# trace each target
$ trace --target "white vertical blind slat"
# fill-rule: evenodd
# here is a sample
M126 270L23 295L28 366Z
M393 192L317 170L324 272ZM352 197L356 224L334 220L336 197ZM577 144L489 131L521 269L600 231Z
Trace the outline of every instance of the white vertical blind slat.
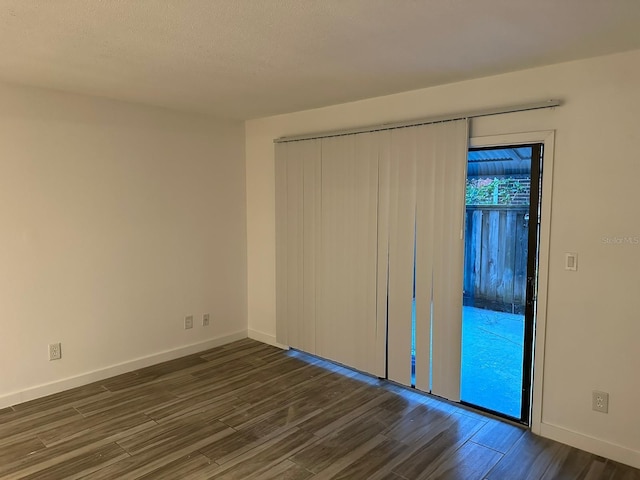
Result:
M300 320L303 314L304 293L303 274L303 181L303 164L294 153L295 145L289 147L291 156L287 163L287 215L288 219L287 230L288 245L287 258L287 276L288 280L287 309L289 344L295 348L303 348L302 337L302 331L305 325Z
M411 362L412 316L415 226L417 139L420 127L391 130L391 156L389 210L390 214L389 225L389 265L388 280L389 284L388 301L388 379L404 385L411 385Z
M416 372L415 385L417 389L424 391L431 391L431 334L433 286L433 268L435 251L434 244L434 238L436 229L434 216L435 206L435 190L434 186L436 165L435 145L436 140L433 129L428 128L421 131L419 148L421 153L417 166L416 229L416 273L415 284L416 332L416 340L415 363Z
M435 230L433 274L433 340L432 393L454 401L460 401L461 342L462 330L462 298L464 243L463 232L465 201L466 162L468 147L468 121L458 121L434 125L436 141L435 154L437 158L435 180Z
M318 353L324 357L352 366L363 371L376 374L378 370L375 364L377 339L376 306L377 240L378 151L376 133L322 139L322 184L320 277L321 297L318 305L317 342Z
M288 279L287 272L288 250L288 239L287 191L287 172L288 144L283 143L275 145L275 196L276 218L276 341L284 345L289 345L287 308L288 302Z
M319 208L318 190L320 165L320 140L313 140L305 142L295 142L276 146L276 314L276 341L315 354L315 318L316 314L315 277L315 270L317 226L314 219Z
M376 375L380 377L386 377L387 365L387 327L389 252L389 235L390 205L389 201L390 191L391 145L391 131L380 131L378 135L378 218L377 245L377 285L376 330L375 361Z
M302 341L300 349L310 353L316 354L316 335L317 295L317 264L319 260L320 242L321 187L321 147L320 142L316 140L300 147L306 147L302 156L303 180L303 243L304 247L303 260L303 311L300 320L302 328Z

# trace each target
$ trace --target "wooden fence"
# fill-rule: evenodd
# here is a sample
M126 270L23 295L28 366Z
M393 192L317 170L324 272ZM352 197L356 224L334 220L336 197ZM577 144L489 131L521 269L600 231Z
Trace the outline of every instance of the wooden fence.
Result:
M528 214L528 206L523 205L513 206L467 206L466 213L465 269L464 282L464 305L523 314L526 297Z

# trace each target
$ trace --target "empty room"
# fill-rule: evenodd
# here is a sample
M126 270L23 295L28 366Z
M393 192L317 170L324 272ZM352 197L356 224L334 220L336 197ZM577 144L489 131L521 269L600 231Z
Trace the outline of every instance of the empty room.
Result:
M192 479L514 480L529 479L640 480L640 317L633 305L640 288L640 216L638 210L640 115L640 1L569 0L454 2L442 0L0 0L0 479Z

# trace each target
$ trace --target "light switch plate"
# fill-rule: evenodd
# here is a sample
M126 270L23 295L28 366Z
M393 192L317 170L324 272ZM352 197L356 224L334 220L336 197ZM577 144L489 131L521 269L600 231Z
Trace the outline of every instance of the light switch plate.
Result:
M565 269L568 270L573 271L577 271L577 253L566 253L565 256Z

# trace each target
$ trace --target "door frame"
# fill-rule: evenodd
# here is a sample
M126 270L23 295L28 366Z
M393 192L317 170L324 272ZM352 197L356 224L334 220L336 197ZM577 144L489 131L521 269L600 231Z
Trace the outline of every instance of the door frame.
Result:
M513 145L539 143L543 143L543 171L541 176L542 186L538 259L538 283L536 305L536 315L534 321L533 379L531 388L530 425L531 431L536 434L541 434L541 428L543 408L544 368L544 359L546 335L546 323L548 288L549 257L552 196L552 186L555 134L553 130L471 137L469 141L469 148L488 147L497 147Z

